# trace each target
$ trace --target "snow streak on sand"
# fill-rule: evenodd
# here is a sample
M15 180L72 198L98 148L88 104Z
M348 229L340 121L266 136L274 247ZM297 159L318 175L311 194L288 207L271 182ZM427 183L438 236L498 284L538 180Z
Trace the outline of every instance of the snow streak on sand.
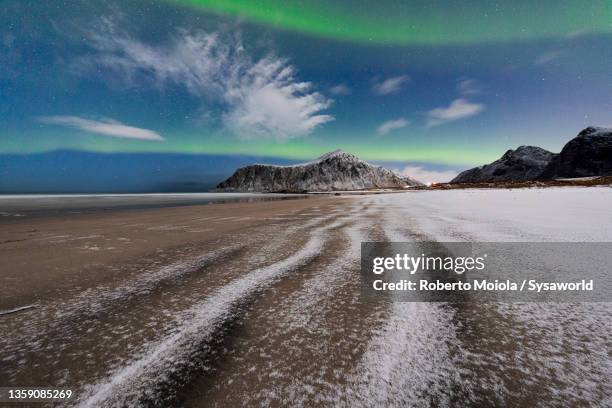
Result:
M455 331L454 312L444 304L416 303L393 301L388 306L389 310L381 327L377 329L349 383L347 394L352 406L401 406L407 403L411 406L448 406L450 402L452 384L457 380L458 374L454 367L453 354L451 350L458 348L458 341ZM385 217L385 234L389 242L407 242L413 240L400 231L398 224Z
M19 312L22 311L34 308L37 306L35 305L25 305L27 306L23 306L15 308L8 310L2 310L0 311L0 315L6 315Z
M337 256L332 263L326 265L324 270L307 280L303 285L300 291L287 298L282 307L286 315L291 318L286 329L298 327L306 327L313 328L318 325L316 320L321 320L324 304L320 302L333 301L333 297L339 286L356 277L354 271L359 269L359 262L361 242L366 240L367 236L363 230L372 225L358 220L354 220L354 222L343 229L343 237L346 241L348 247ZM365 218L368 214L362 209L356 211L361 219Z
M161 401L165 398L172 398L171 390L188 379L189 371L200 368L202 349L215 333L224 323L233 318L233 314L239 304L284 275L305 264L319 254L324 245L326 232L343 225L344 221L338 221L314 230L305 246L289 257L272 265L253 271L221 288L204 301L193 306L189 313L191 316L178 331L152 346L145 355L111 375L108 380L102 382L91 389L88 396L82 399L79 405L83 407L112 406L138 406L147 401Z
M281 341L282 346L288 348L287 353L298 361L309 356L322 355L335 349L350 350L352 342L359 340L361 333L340 324L342 317L332 317L335 308L351 309L358 306L359 292L355 292L345 287L358 287L361 242L371 239L371 231L373 224L371 209L362 206L354 212L360 216L354 218L341 232L341 238L344 242L344 248L335 254L333 258L317 269L314 274L302 283L299 290L282 299L273 308L273 313L269 314L269 335L275 339L292 338L291 342ZM344 374L339 363L348 366L353 355L337 352L334 358L316 358L316 364L290 363L275 368L269 379L270 383L250 398L244 400L250 404L308 406L313 402L319 406L332 405L338 401L337 385L325 374L334 373L335 381L340 381ZM326 342L331 338L337 338L334 347L330 347Z
M96 314L118 301L124 301L129 298L142 295L151 291L161 284L168 281L178 279L187 274L195 272L209 265L233 254L244 248L244 245L232 245L183 261L179 261L150 271L146 271L138 275L136 280L114 288L100 288L96 290L86 291L81 294L65 308L62 308L63 312L54 317L70 317L75 314L80 313Z
M452 393L452 385L457 381L459 374L456 369L450 352L459 344L455 331L453 311L441 304L393 302L391 306L384 326L376 331L360 364L353 375L351 389L347 392L352 406L401 406L405 404L412 406L449 406Z

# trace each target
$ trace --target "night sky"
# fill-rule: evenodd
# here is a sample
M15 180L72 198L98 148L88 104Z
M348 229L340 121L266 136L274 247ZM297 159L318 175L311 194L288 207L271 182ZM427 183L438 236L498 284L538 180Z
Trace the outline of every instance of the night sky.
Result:
M222 177L232 170L218 167L224 156L233 164L261 158L280 163L312 159L325 152L341 148L370 161L381 163L426 181L445 181L460 170L497 159L507 149L530 143L556 152L586 125L612 126L612 2L606 1L464 1L240 1L220 0L154 1L50 1L0 0L0 192L44 189L35 179L58 168L45 190L59 191L69 182L72 190L87 190L83 174L109 173L97 190L118 190L126 170L113 157L135 157L133 164L163 158L154 173L142 170L155 165L131 166L141 180L189 183L201 176ZM97 167L60 152L108 157ZM184 171L185 157L208 157L191 173Z

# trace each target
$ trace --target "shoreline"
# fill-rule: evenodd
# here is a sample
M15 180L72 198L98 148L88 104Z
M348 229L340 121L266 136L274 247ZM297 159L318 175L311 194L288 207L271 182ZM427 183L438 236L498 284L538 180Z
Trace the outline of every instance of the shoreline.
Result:
M95 213L101 211L135 210L153 208L169 208L191 206L248 202L294 200L312 198L304 194L291 194L235 193L153 193L149 194L108 194L30 195L0 195L0 222L14 217L33 216L41 217L68 214L74 214Z

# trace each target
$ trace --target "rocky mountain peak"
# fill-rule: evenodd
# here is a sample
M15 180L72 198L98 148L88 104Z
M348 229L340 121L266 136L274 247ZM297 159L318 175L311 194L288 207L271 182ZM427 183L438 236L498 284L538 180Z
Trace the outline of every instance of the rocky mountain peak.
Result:
M612 129L610 128L590 126L581 131L577 136L578 137L601 136L608 137L612 137Z
M403 188L408 186L421 185L421 183L406 177L402 177L389 170L379 166L374 166L360 159L354 155L341 150L336 150L325 154L311 162L289 166L280 166L260 164L243 167L239 169L229 178L217 186L217 191L256 192L296 192L358 190L382 188Z
M489 164L464 171L450 182L455 183L509 181L520 181L540 179L570 178L612 175L612 129L601 127L589 126L581 131L565 145L558 155L536 146L521 146L514 150L509 150L498 160Z
M336 149L338 150L331 151L324 154L319 157L318 160L326 160L332 158L341 158L346 159L344 158L353 159L357 159L357 157L340 149Z
M542 171L555 156L553 153L539 147L523 145L514 150L511 149L505 152L501 158L489 164L467 170L461 173L450 182L454 183L504 181L515 181L530 180L538 177Z
M356 163L361 162L369 165L370 164L362 160L356 156L340 149L339 149L326 153L320 156L315 162L332 161L338 161L350 163Z
M559 154L547 166L543 171L540 178L544 179L561 178L569 178L599 176L605 176L612 175L612 129L600 127L589 126L583 130L574 138L565 145Z

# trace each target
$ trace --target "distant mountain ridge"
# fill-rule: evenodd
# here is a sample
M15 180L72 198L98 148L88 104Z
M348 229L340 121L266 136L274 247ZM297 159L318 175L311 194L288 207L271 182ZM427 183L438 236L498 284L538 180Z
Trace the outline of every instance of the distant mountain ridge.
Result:
M240 155L221 155L170 153L106 153L71 150L58 150L49 152L30 154L0 154L0 194L19 194L44 193L55 194L76 193L80 194L95 193L163 193L186 192L206 192L231 175L237 168L260 160L273 160L280 164L291 164L296 162L283 158Z
M574 138L565 145L560 153L556 154L535 146L521 146L515 150L509 150L499 159L489 164L467 170L461 173L450 182L453 183L471 183L484 182L542 180L558 178L570 178L612 175L612 129L591 126L584 129Z
M474 182L507 181L520 181L531 180L539 177L543 170L555 156L555 154L544 149L534 146L521 146L514 150L509 150L499 159L489 164L467 170L461 173L452 180L451 183Z
M218 185L215 191L238 192L296 192L358 190L380 188L401 188L423 184L408 177L403 177L383 167L370 164L349 153L339 150L324 154L314 161L287 166L263 164L255 164L237 169L231 177Z

